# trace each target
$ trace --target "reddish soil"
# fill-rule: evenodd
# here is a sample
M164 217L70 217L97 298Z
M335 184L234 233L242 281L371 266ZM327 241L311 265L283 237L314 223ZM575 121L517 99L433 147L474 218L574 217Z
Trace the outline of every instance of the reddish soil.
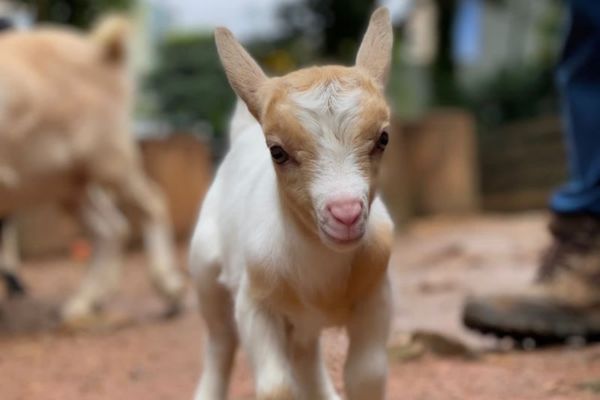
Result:
M465 332L459 321L461 303L467 293L510 289L526 284L534 270L537 254L546 241L544 214L433 219L416 223L399 236L392 263L396 278L397 306L392 343L388 399L417 400L475 399L479 400L588 399L600 398L600 345L581 348L559 348L534 352L496 351L496 341ZM75 287L83 270L81 265L65 260L27 262L23 271L30 295L26 300L0 300L0 400L31 399L91 400L100 399L191 399L201 368L201 344L203 331L191 292L185 313L174 319L162 319L162 304L149 287L144 271L144 258L138 254L128 256L121 291L107 307L116 326L91 333L65 333L56 328L55 309ZM434 332L466 344L479 355L474 360L459 354L452 357L431 353L425 344L415 352L408 335L412 332ZM324 343L330 368L339 386L341 364L346 343L340 331L327 332ZM244 360L240 354L234 378L232 399L252 398L252 382Z

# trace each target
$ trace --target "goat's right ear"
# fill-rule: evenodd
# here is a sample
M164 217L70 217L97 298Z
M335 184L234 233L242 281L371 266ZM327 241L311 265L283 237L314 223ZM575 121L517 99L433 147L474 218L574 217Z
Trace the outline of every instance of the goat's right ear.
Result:
M267 77L255 61L235 38L231 31L226 28L220 27L215 30L215 41L220 59L228 79L233 89L236 93L246 104L249 110L257 120L259 120L261 103L257 92L261 86L267 79Z

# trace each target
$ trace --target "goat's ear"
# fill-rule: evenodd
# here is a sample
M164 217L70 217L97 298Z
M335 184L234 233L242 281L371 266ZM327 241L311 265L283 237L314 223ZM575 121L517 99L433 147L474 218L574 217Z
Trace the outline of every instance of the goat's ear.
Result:
M246 104L250 112L259 120L261 102L257 93L262 84L267 80L267 77L252 57L247 52L227 28L220 27L215 30L215 41L220 59L228 79L233 89L237 94Z
M380 7L371 16L367 30L364 36L356 57L356 66L365 70L384 87L387 83L391 62L393 42L393 32L388 8Z

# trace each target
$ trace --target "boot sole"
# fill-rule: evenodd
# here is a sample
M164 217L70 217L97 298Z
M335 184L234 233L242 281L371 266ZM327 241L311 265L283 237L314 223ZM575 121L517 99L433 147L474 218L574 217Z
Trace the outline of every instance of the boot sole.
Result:
M465 326L472 330L501 339L511 338L520 349L530 349L538 347L547 347L568 344L584 344L600 342L600 327L598 320L600 313L596 312L593 319L588 318L586 314L580 311L550 304L533 304L521 314L510 313L509 311L503 312L482 302L468 301L465 307L463 315L463 322Z

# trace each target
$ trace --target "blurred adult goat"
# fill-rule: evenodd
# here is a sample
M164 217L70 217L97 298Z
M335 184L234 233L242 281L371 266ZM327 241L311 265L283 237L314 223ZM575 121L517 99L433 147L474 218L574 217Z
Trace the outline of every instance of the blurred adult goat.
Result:
M119 17L106 18L90 35L63 28L41 28L30 31L3 33L0 37L0 218L30 206L49 202L58 203L77 212L93 243L93 255L86 275L78 290L63 307L62 316L67 321L88 320L118 284L122 249L129 225L117 206L125 207L142 227L152 281L171 308L178 307L183 294L183 280L175 265L171 230L165 202L161 193L143 172L141 158L130 128L132 88L127 69L127 21Z

